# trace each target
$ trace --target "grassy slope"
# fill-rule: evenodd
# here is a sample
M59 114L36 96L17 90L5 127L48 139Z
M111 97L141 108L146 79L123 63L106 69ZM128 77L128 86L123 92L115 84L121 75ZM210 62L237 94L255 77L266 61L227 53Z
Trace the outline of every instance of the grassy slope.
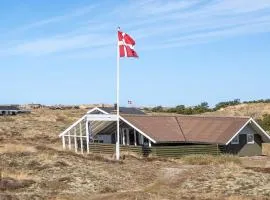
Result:
M251 103L249 104L241 104L234 106L229 106L213 112L202 113L201 115L218 116L248 116L252 117L256 119L261 117L264 114L270 114L270 103ZM162 113L156 112L148 112L148 114L153 115L178 115L174 113L170 113L160 112Z
M241 159L243 164L238 164L237 158L194 157L184 158L180 160L148 160L129 157L120 162L112 161L111 156L105 157L93 155L83 155L61 150L61 142L57 135L80 116L87 110L41 110L34 110L32 114L8 117L0 117L0 165L2 177L0 184L0 199L108 199L231 199L257 199L262 198L267 199L270 195L270 161L269 157L255 158L247 158ZM246 168L247 166L256 168Z
M256 118L260 118L263 114L270 114L270 103L253 103L251 104L241 104L234 106L230 106L219 110L214 112L204 113L208 115L227 116L250 116L256 119Z

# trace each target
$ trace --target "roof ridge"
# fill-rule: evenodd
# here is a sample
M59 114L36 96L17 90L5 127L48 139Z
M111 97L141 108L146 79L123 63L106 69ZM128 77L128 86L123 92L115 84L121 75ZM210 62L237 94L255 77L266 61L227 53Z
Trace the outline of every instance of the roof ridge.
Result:
M187 140L182 128L180 123L177 117L175 117L176 120L179 127L181 133L184 138L185 142L187 142Z
M124 116L141 117L188 117L192 118L190 117L199 118L234 118L245 119L249 119L253 117L247 116L217 116L209 115L211 116L205 115L151 115L145 114L147 115L130 114L120 114Z

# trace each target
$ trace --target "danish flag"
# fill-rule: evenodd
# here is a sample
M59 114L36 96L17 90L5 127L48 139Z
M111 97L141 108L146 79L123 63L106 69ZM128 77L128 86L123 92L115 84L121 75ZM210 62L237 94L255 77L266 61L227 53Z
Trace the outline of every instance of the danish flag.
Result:
M137 58L138 56L135 50L134 49L135 43L134 39L127 34L118 30L118 38L119 52L119 56L122 57L135 57Z

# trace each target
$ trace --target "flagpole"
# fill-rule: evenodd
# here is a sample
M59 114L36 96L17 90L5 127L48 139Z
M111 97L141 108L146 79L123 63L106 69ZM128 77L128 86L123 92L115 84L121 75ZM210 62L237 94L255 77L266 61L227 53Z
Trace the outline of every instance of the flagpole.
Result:
M116 149L116 160L119 160L120 158L120 130L119 113L119 86L120 70L120 63L119 48L118 39L118 35L117 36L117 90L116 88L117 96L117 132ZM119 32L120 28L118 26L118 30ZM117 31L117 35L118 33Z

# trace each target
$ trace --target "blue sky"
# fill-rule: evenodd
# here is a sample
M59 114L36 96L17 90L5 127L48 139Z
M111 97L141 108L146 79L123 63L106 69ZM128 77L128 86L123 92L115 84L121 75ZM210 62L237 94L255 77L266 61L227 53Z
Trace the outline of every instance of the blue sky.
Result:
M119 1L61 0L55 1L17 0L1 1L0 12L0 65L1 69L0 104L19 103L70 104L97 103L114 103L116 99L116 32L117 26L121 26L122 30L132 35L136 42L136 50L140 57L139 59L121 59L121 79L120 100L122 105L127 105L127 100L132 100L135 105L144 106L153 106L157 105L172 106L180 104L194 105L206 100L211 106L221 101L237 99L246 100L269 98L270 78L270 0L191 0L165 1L157 0Z

